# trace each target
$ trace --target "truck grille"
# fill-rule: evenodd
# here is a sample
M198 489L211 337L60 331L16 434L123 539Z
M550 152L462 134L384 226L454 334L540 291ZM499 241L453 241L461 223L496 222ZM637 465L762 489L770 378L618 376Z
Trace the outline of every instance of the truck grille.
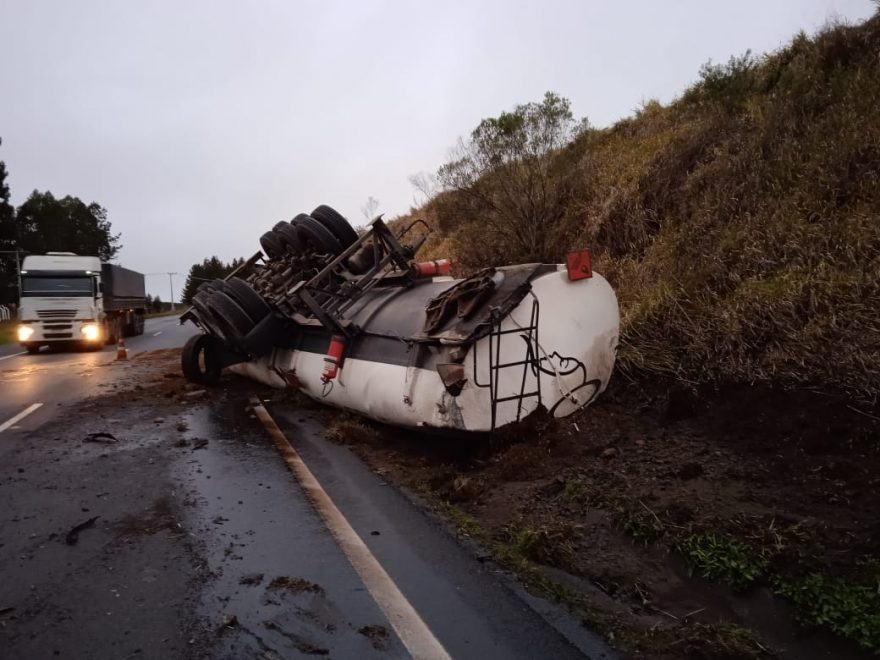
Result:
M37 310L37 317L47 319L73 319L76 314L76 310Z

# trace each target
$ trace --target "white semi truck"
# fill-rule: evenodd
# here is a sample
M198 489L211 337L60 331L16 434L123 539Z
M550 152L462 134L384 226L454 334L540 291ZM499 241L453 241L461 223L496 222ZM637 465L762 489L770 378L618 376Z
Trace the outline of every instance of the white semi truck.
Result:
M145 286L143 274L111 264L102 263L97 256L82 256L66 252L50 252L45 255L32 255L25 257L21 271L18 340L29 353L36 353L45 345L77 345L98 348L121 337L143 334L145 307Z

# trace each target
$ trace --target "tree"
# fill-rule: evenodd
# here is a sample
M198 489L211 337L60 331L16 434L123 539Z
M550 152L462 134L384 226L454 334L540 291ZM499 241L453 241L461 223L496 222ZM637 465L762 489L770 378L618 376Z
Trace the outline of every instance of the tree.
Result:
M224 278L235 269L244 263L244 258L234 259L228 265L215 256L205 259L200 263L194 264L190 269L186 281L183 293L183 303L190 304L200 284L205 281Z
M568 99L547 91L542 102L519 105L509 112L503 112L497 117L483 119L466 141L461 138L451 154L451 160L439 169L437 178L444 190L456 191L467 199L467 214L479 213L485 224L493 233L492 240L506 247L510 257L526 260L543 261L555 260L549 239L554 225L562 219L564 212L564 190L561 177L555 175L552 167L554 154L589 127L586 120L575 121Z
M17 268L15 254L3 254L17 249L14 226L15 214L13 206L9 203L10 195L9 187L6 181L7 173L5 162L0 160L0 303L8 303L15 302L17 298Z
M148 309L155 313L161 312L163 308L163 304L159 295L157 295L151 299L148 303Z
M413 195L413 203L418 206L424 204L435 196L437 192L438 183L436 175L424 172L419 173L408 176L408 180L417 193Z
M104 261L111 261L122 247L119 243L120 234L111 234L111 224L107 219L107 211L97 203L86 204L77 197L67 196L59 200L54 197L51 192L40 192L35 190L25 202L18 208L14 222L15 238L19 247L29 252L39 254L51 251L65 251L85 255L96 255Z

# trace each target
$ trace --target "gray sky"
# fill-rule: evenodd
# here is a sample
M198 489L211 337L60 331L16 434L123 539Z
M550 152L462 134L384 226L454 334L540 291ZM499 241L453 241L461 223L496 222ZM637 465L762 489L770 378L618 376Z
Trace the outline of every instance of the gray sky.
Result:
M801 29L811 33L833 17L855 22L869 16L875 7L869 0L599 1L514 0L423 2L259 2L0 0L0 160L5 160L16 206L36 188L98 202L107 208L114 230L122 232L121 264L145 272L178 271L180 286L190 264L214 253L225 260L257 251L259 235L279 221L327 202L357 223L364 222L360 209L369 195L381 200L380 211L396 216L414 203L408 175L436 170L459 135L465 135L482 119L553 90L571 99L575 113L602 127L628 115L645 99L673 100L694 78L705 60L723 61L750 48L758 54L778 48ZM148 289L168 300L168 277L148 277Z

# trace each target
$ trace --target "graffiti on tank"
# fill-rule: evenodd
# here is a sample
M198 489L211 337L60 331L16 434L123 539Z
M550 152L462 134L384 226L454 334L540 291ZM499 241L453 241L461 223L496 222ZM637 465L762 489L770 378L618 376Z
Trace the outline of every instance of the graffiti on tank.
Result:
M598 395L602 382L598 379L589 379L586 366L577 357L563 356L554 350L548 357L545 353L539 357L539 348L534 338L526 334L520 335L526 345L526 359L530 365L533 376L538 378L540 373L559 378L569 376L580 370L582 376L580 383L573 387L548 410L551 415L562 402L573 396L577 398L576 402L578 406L586 406ZM586 388L592 388L587 398L583 400L576 394Z

